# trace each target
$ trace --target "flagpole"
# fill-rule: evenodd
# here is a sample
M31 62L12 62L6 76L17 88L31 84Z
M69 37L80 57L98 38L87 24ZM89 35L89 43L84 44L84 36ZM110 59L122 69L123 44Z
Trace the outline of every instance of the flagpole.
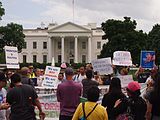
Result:
M74 0L72 1L73 9L73 24L74 22Z

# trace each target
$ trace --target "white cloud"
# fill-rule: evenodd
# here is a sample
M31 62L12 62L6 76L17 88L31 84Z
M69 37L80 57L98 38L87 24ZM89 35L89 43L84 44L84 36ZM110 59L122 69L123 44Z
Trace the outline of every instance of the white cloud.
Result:
M160 14L158 14L160 10L159 4L160 2L157 0L74 0L75 1L75 22L79 24L86 24L90 22L97 22L100 26L100 24L108 19L123 19L124 16L128 16L137 21L138 25L137 26L138 29L141 29L145 31L150 31L153 25L159 22L160 20ZM14 17L14 20L20 22L24 24L38 24L42 21L46 23L53 21L58 23L62 23L70 21L74 20L73 19L73 18L72 0L27 0L32 2L35 6L40 8L44 7L44 9L36 16L32 16L32 12L29 15L33 17L24 20L24 18L25 14L19 18ZM34 8L32 8L27 12L33 11L34 11ZM22 12L24 11L22 8Z

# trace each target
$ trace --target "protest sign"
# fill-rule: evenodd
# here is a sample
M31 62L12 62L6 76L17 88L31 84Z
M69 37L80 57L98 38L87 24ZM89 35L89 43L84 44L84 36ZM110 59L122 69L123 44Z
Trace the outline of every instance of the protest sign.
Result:
M58 67L46 66L46 68L43 83L42 81L42 86L52 87L56 87L58 82L58 75L60 71L60 68Z
M5 48L4 46L5 50L6 64L7 68L14 69L19 69L19 65L18 61L19 63L18 56L18 51L17 47L5 46Z
M132 60L130 52L126 51L117 51L113 53L113 65L124 66L132 66Z
M55 119L53 120L58 120L60 111L60 104L57 100L56 93L56 88L44 87L46 88L42 87L35 87L37 93L39 97L40 102L42 107L42 110L45 112L46 116L45 120L51 120ZM37 119L38 117L38 110L36 107Z
M132 82L133 80L133 76L131 75L121 75L119 76L115 76L118 77L121 81L121 86L124 87L122 88L127 87L128 83Z
M93 59L92 64L94 71L96 71L101 75L108 74L112 74L113 73L113 69L111 65L111 58L109 57L110 58L105 58L94 60Z
M154 67L155 61L155 51L141 51L141 55L140 64L142 68L150 69Z

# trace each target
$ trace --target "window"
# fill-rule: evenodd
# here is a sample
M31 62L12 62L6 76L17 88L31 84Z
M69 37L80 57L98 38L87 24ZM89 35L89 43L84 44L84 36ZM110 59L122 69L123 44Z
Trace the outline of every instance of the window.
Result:
M101 42L97 42L97 49L101 49Z
M86 42L82 42L82 49L86 49Z
M27 57L26 55L23 55L23 63L26 63Z
M33 55L33 63L36 63L37 61L37 55Z
M82 63L86 63L86 55L82 55Z
M47 55L43 55L43 63L47 63Z
M33 42L33 49L37 49L37 42Z
M58 42L58 49L61 49L61 42Z
M70 42L70 49L74 49L74 42Z
M58 63L61 63L61 55L58 55Z
M26 49L27 47L27 43L25 41L24 44L23 49Z
M47 42L43 42L43 49L47 49Z

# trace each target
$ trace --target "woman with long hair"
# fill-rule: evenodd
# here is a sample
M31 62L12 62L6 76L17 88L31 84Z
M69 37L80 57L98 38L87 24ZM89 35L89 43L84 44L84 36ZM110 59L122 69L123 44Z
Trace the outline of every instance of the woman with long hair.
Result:
M104 95L102 101L102 106L107 107L107 109L109 120L111 117L111 112L114 106L116 101L119 99L125 98L126 96L122 93L121 86L121 82L119 78L113 77L110 84L109 91L109 92Z

